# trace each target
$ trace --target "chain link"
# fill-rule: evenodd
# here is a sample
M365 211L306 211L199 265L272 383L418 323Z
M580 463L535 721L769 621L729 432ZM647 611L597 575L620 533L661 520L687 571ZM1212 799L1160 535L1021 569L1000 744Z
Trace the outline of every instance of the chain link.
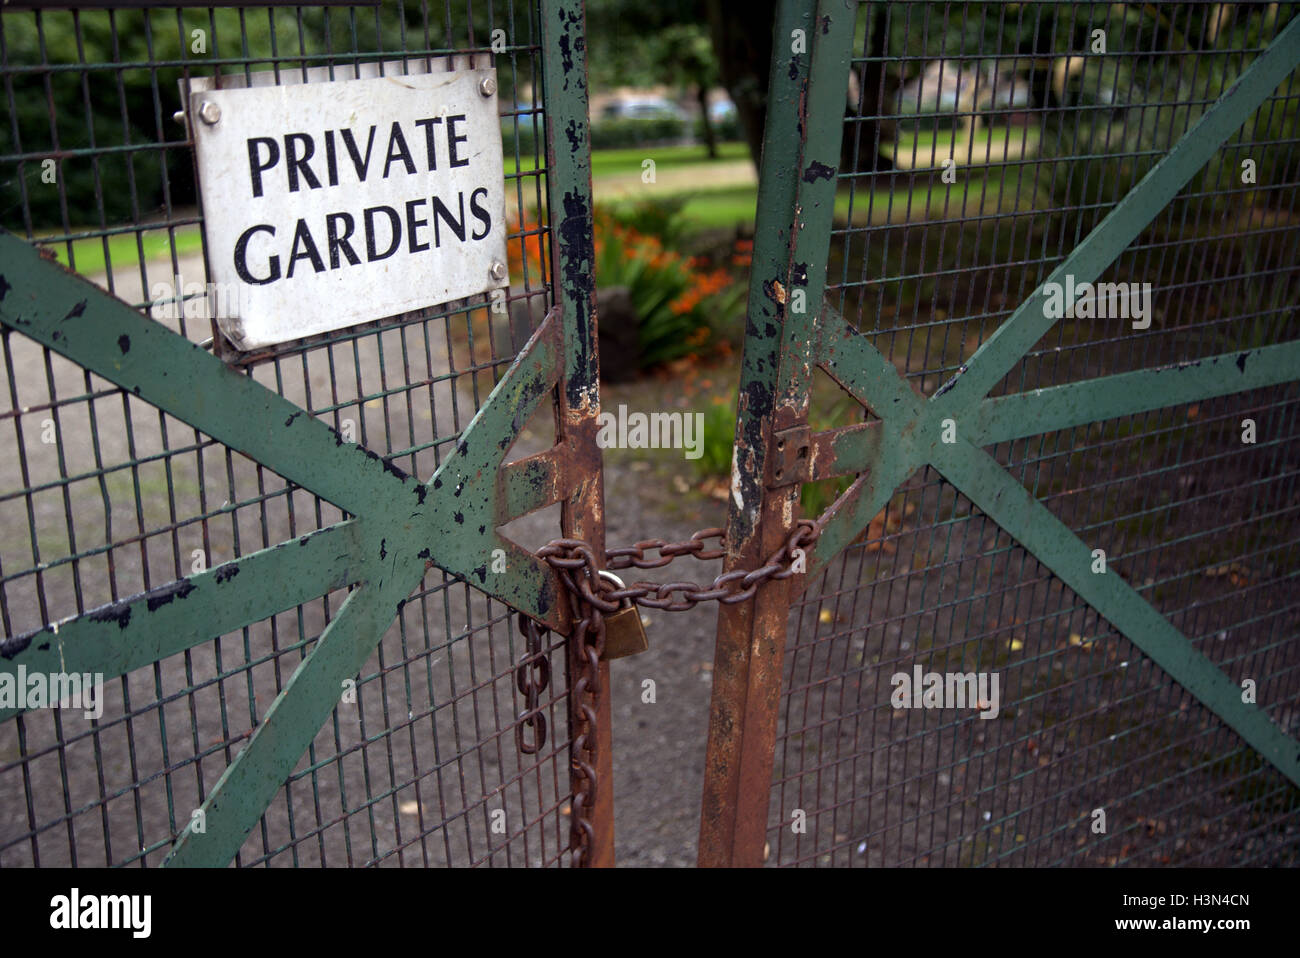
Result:
M683 611L709 600L732 605L752 598L764 582L785 579L802 570L803 549L813 544L822 532L820 523L800 519L785 542L758 570L734 570L721 574L706 587L687 581L662 583L634 582L622 588L600 575L601 570L661 568L680 556L692 556L705 562L726 556L725 532L720 528L703 529L684 541L671 543L661 539L644 540L626 548L606 550L604 567L599 564L589 543L576 539L556 539L536 553L555 569L566 590L575 627L571 638L570 728L574 731L569 758L575 784L571 810L570 847L576 866L589 865L595 838L591 818L599 784L596 771L597 715L594 707L600 696L600 659L605 643L605 614L615 612L624 601L664 611ZM521 614L520 626L529 640L529 650L517 669L517 682L527 704L515 733L521 751L536 752L545 740L546 726L535 696L549 683L549 661L540 654L542 628ZM534 732L533 748L525 748L523 731L526 723ZM546 669L533 678L537 662L546 662ZM709 540L717 540L717 547L708 548Z
M764 581L785 579L796 573L801 550L813 544L821 534L821 526L813 520L800 519L782 547L772 554L760 568L753 570L734 570L721 574L705 587L689 581L661 583L638 581L621 588L599 578L597 565L590 545L581 540L555 539L539 550L538 555L556 569L567 589L604 613L613 613L625 599L645 607L666 611L685 611L706 600L733 605L752 598ZM625 548L607 550L605 568L612 571L630 568L650 569L666 566L676 558L689 555L703 561L721 558L726 554L725 533L720 527L698 531L688 540L672 543L659 539L646 540ZM718 539L717 548L706 548L706 541ZM575 578L570 573L583 568L584 574ZM647 552L658 552L657 557L648 557Z
M547 722L539 703L540 694L549 686L551 670L549 656L544 650L543 638L550 631L526 615L521 613L518 618L520 632L526 639L527 650L521 658L516 670L516 685L525 698L525 709L519 713L519 722L515 727L515 739L521 753L534 754L544 746L547 736ZM525 729L532 731L532 741L526 741Z

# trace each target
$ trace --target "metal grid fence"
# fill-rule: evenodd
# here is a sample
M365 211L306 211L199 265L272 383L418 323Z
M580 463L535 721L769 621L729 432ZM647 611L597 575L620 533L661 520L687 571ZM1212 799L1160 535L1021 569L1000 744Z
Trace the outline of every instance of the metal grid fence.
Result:
M207 278L198 202L178 83L275 71L276 81L322 66L342 79L370 63L382 70L451 69L454 61L495 65L502 91L511 249L541 245L543 275L530 274L526 254L509 298L548 304L546 186L538 4L510 0L377 5L6 11L0 19L0 64L7 118L0 136L3 225L197 344L221 350L221 337L202 309ZM409 599L358 677L354 703L340 704L235 858L237 864L554 864L569 846L564 649L548 638L552 683L541 699L551 732L545 747L531 757L517 750L512 728L523 704L514 669L525 644L507 607L434 568ZM349 514L6 327L0 424L0 621L10 650L35 629L344 520ZM345 588L106 683L101 717L57 710L25 712L0 723L0 866L157 864L348 595ZM413 476L430 476L530 333L493 317L479 297L252 356L229 357L243 372Z
M768 826L768 863L787 865L1295 864L1300 843L1300 791L929 466L904 483L867 531L813 581L791 609ZM927 397L948 380L1235 79L1297 12L1289 4L862 4L844 150L826 298ZM1300 735L1300 497L1300 391L1293 382L995 444L987 449L1047 508L1085 541L1104 544L1108 564L1218 665L1256 680L1258 702L1287 734ZM1067 315L1021 359L992 394L1005 395L1300 339L1298 79L1293 73L1106 272L1102 281L1150 283L1150 326ZM1000 720L983 721L978 710L895 709L891 676L925 670L1000 675ZM1255 442L1242 442L1245 419L1254 421ZM1097 29L1105 32L1105 53L1093 50Z

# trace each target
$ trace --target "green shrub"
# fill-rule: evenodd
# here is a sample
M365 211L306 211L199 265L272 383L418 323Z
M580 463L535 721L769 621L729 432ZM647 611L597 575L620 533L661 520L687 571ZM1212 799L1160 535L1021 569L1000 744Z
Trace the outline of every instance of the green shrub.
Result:
M736 423L734 403L730 397L718 397L709 403L704 413L703 438L700 458L695 461L695 467L702 477L730 477Z
M678 141L685 136L685 122L675 117L658 117L645 119L598 120L591 125L591 145L593 149L619 148Z
M675 193L656 198L613 204L610 208L610 214L619 223L640 233L657 238L666 246L674 246L680 241L686 229L687 223L682 214L684 208L691 198L691 193Z
M639 322L640 365L645 368L698 352L712 339L712 324L716 317L731 310L744 289L725 269L709 269L704 261L684 255L668 246L657 236L643 232L616 219L612 213L603 209L596 216L596 280L598 287L627 287ZM670 223L667 228L670 233L677 228Z
M724 119L713 121L713 130L715 138L718 143L729 142L739 142L745 139L738 114L733 113ZM693 126L693 133L696 141L701 143L705 142L703 121L700 116L696 116Z

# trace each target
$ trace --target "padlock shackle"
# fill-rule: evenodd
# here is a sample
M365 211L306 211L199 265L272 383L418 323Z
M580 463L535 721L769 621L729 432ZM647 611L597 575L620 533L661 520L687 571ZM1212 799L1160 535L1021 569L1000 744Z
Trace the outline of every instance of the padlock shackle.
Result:
M626 585L621 578L609 570L602 569L597 571L598 575L609 580L620 590L626 589Z

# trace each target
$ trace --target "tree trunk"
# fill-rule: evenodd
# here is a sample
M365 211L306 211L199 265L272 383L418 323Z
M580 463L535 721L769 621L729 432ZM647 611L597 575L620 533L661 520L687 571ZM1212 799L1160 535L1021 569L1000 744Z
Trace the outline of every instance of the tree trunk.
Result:
M777 0L707 0L709 23L722 81L736 106L745 137L756 165L760 162ZM894 164L886 157L874 153L878 125L882 142L889 142L894 134L892 120L881 123L873 120L851 125L852 131L846 130L841 153L841 171L891 170ZM890 113L892 100L887 91L887 74L881 62L864 72L862 102L867 115ZM886 4L878 3L874 12L872 55L883 57L886 49L884 30ZM846 112L857 113L855 102ZM854 140L858 143L854 164Z
M894 168L892 160L876 150L878 141L881 145L895 141L896 121L887 118L893 111L894 88L885 69L884 58L887 54L887 3L874 3L870 27L868 61L860 73L861 92L859 100L848 104L847 112L851 115L873 117L846 125L841 143L841 171L857 172L888 171Z
M772 36L777 10L777 0L707 0L709 23L722 81L736 107L742 129L756 166L760 161L768 79L772 49Z
M697 97L701 113L702 130L707 149L708 159L717 159L718 153L715 133L709 111L708 96L708 88L700 83L697 87Z

